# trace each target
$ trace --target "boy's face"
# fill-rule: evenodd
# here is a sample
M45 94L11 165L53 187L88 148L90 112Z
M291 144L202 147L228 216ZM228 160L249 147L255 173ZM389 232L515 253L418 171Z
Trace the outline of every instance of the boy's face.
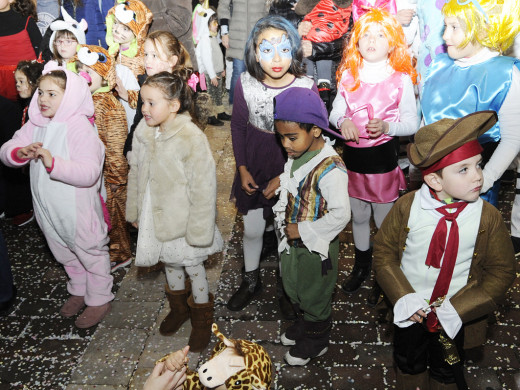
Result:
M128 45L132 42L135 36L131 29L127 26L119 21L115 17L114 24L112 30L113 38L115 42L123 46Z
M377 23L372 23L358 41L358 47L361 55L365 61L373 63L382 61L387 59L390 49L388 40L381 25Z
M302 156L305 152L318 150L322 148L324 143L323 139L321 136L321 129L315 126L308 132L300 127L298 123L281 121L276 121L275 123L276 131L285 150L290 158L296 159Z
M442 200L451 198L458 199L468 202L473 202L478 199L483 182L483 175L481 165L482 158L480 154L448 166L442 170L442 177L435 173L429 174L434 176L431 183L426 182L437 192L437 196Z
M477 43L475 44L470 42L464 47L460 47L466 37L466 31L465 27L457 17L445 17L445 29L443 34L443 38L447 46L448 55L455 60L473 56L483 48Z

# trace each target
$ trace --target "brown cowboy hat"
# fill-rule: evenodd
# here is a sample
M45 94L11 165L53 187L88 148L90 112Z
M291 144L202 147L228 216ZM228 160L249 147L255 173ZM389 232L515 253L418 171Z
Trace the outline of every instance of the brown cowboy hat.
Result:
M496 112L491 110L474 112L473 113L458 119L442 119L429 125L420 128L415 135L414 142L408 145L407 150L408 157L411 163L419 168L425 168L433 164L445 156L466 143L476 139L494 126L498 119Z

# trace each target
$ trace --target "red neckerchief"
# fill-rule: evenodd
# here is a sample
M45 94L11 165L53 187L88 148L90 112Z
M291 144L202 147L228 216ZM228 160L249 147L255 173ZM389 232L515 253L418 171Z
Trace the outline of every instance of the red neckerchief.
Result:
M430 299L430 303L434 303L437 298L447 295L453 273L457 256L459 244L459 236L458 225L456 219L469 203L465 202L457 202L436 208L435 210L444 215L439 221L432 237L425 264L436 268L440 268L440 272L435 285ZM439 320L433 311L428 314L426 325L429 331L434 332L438 330ZM446 221L452 222L448 240L446 243L447 225ZM449 213L446 209L456 209L455 213ZM441 260L444 254L444 260L441 266ZM433 196L438 200L436 194Z

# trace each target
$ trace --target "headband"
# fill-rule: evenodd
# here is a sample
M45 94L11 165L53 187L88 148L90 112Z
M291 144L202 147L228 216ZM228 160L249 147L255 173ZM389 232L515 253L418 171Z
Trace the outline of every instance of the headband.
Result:
M421 169L423 177L429 174L437 171L448 166L470 158L479 154L484 150L477 140L473 140L466 143L448 154L432 165L423 169Z

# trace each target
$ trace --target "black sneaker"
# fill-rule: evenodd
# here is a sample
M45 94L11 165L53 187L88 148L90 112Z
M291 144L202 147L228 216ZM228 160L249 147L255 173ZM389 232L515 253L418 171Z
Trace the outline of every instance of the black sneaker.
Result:
M232 117L228 114L224 112L217 114L217 119L221 120L222 121L230 121Z
M223 122L216 117L214 116L209 116L208 119L207 123L210 125L214 126L218 126L219 127L224 125L224 122Z

